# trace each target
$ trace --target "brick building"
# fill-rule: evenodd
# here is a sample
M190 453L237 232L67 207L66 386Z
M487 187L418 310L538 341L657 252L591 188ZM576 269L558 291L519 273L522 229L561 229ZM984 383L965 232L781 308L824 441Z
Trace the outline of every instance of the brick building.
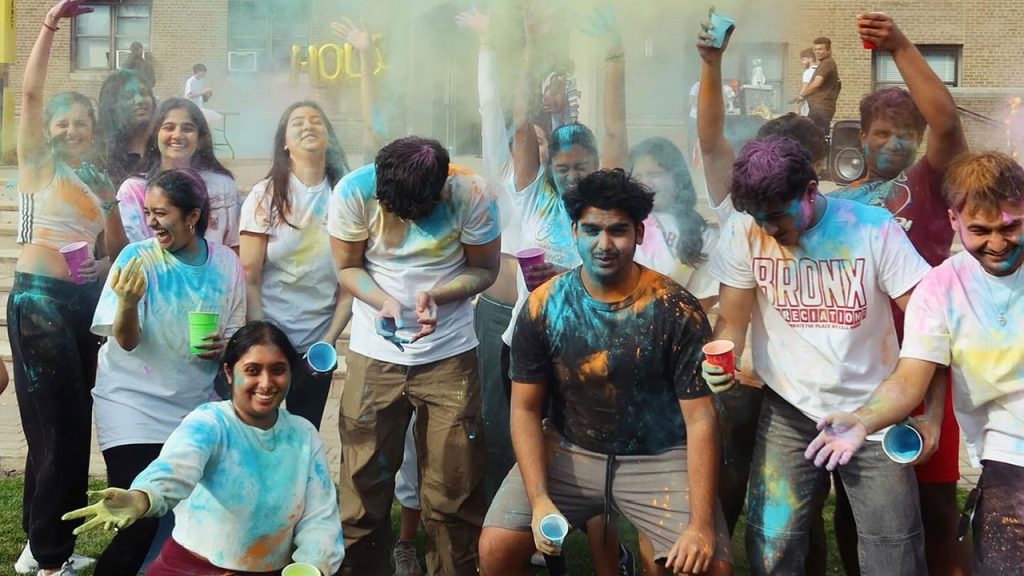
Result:
M391 136L413 132L439 138L460 155L479 151L474 37L452 25L452 17L465 3L435 0L89 0L96 12L57 33L47 81L47 92L74 89L95 97L104 78L133 40L141 41L153 57L159 98L180 94L194 62L209 66L208 83L216 91L210 107L228 112L227 136L240 156L266 157L279 112L292 100L315 97L328 109L348 149L358 149L358 82L342 71L334 85L311 86L308 72L300 73L297 87L291 84L292 46L306 47L342 42L329 31L329 23L342 17L364 18L381 37L386 68L378 74L378 128ZM817 36L830 36L843 84L836 119L856 118L859 97L876 87L899 81L891 61L862 48L853 28L853 16L867 5L850 0L734 1L716 1L719 10L735 17L739 26L725 61L725 76L739 86L747 84L757 59L771 89L758 95L774 112L785 112L801 81L798 53ZM1002 118L1008 96L1024 94L1024 68L1014 56L1024 51L1024 41L1014 30L1013 4L1008 0L881 0L870 7L890 13L948 83L959 104L978 115ZM683 142L687 137L688 93L699 72L699 60L693 45L704 8L668 0L616 1L627 50L627 99L631 141L658 134ZM582 95L581 120L602 131L602 55L595 41L578 32L588 11L583 1L567 0L557 32L557 50L573 58ZM494 8L506 102L510 102L521 26L514 22L520 0L510 0ZM7 90L18 92L24 64L50 2L21 0L17 4L17 63L9 69ZM974 147L999 146L1002 129L965 112L964 120ZM328 75L339 70L327 49L328 61L322 64Z

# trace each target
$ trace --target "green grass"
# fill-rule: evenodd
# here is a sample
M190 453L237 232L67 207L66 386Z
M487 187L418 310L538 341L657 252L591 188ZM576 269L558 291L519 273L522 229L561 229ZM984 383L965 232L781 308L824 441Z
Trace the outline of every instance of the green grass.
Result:
M0 476L0 576L14 576L13 564L25 543L25 536L21 529L21 516L22 480L20 476ZM588 545L584 535L577 531L569 536L566 546L567 566L570 574L581 576L593 574ZM111 535L98 530L79 537L76 549L77 553L94 557L98 556L109 542ZM826 528L829 540L828 575L842 575L842 571L834 541L831 523L833 500L830 496L826 506ZM749 573L743 542L745 527L742 518L733 539L736 573L740 575ZM620 527L620 534L627 546L636 552L636 530L624 520ZM396 504L392 514L393 529L397 535L400 518L399 509ZM93 480L90 484L90 489L95 490L106 487L101 480ZM91 576L92 570L82 571L82 576ZM960 490L961 505L967 493ZM420 534L420 546L422 555L422 533ZM538 570L538 574L543 574L544 570Z

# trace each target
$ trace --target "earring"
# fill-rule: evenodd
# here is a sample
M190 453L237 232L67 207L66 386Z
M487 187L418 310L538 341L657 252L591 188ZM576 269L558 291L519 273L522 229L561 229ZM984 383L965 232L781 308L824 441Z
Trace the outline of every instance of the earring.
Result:
M191 233L195 234L195 225L193 224L189 224L188 226Z

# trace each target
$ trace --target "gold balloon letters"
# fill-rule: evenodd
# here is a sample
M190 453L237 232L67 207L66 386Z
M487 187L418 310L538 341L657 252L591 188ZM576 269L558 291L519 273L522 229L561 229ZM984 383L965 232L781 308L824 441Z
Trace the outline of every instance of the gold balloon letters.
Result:
M310 85L318 87L330 87L347 78L361 78L357 62L358 52L348 43L341 45L329 43L321 45L311 45L304 47L297 44L292 46L290 74L290 84L294 87L298 85L301 73L308 72ZM382 35L378 33L373 35L373 50L376 64L372 73L376 76L386 69L381 48Z

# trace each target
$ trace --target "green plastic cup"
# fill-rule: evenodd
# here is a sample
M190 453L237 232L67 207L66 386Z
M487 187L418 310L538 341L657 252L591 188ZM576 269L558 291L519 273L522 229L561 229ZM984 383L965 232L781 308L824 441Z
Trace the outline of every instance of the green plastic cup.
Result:
M189 335L190 353L197 355L207 352L197 346L207 343L206 337L211 334L218 332L219 324L219 313L192 312L188 312L189 328Z
M322 576L318 568L311 564L305 563L294 563L285 567L282 572L282 576Z

